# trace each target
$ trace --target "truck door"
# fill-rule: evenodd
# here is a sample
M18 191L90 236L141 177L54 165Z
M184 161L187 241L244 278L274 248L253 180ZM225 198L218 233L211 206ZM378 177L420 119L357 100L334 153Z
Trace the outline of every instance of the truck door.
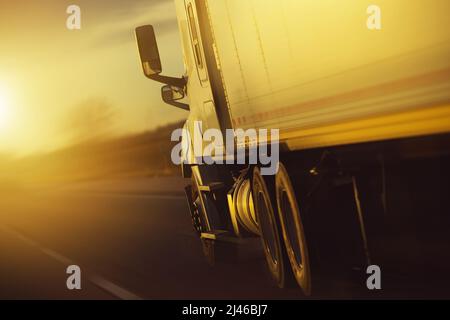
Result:
M208 15L207 0L185 0L185 6L189 29L191 40L193 54L195 62L198 80L190 79L191 83L191 92L190 94L191 102L202 108L203 114L202 118L207 122L203 127L221 129L225 134L224 130L231 127L231 120L228 108L224 86L222 80L222 76L218 66L220 65L216 59L214 48L215 44L213 34Z

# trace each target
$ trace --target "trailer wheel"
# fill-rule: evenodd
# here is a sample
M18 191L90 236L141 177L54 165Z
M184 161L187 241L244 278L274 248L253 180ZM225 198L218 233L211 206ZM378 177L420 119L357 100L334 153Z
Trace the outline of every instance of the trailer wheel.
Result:
M278 287L282 288L288 286L292 280L292 276L283 244L279 227L278 215L275 212L273 205L275 199L273 191L274 180L271 184L267 183L261 174L259 168L255 167L253 172L252 187L254 203L256 213L259 225L263 247L268 267L272 277L276 283Z
M309 254L302 219L294 190L286 169L280 162L278 171L275 177L276 199L284 242L295 279L305 295L311 295L311 271Z

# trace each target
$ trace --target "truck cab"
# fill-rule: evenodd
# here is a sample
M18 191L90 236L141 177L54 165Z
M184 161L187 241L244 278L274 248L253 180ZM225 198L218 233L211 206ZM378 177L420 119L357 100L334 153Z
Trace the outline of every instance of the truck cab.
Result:
M370 265L388 263L403 255L401 251L389 258L382 243L409 237L408 232L422 227L424 221L433 221L417 209L427 207L426 198L439 204L434 213L441 226L448 226L450 175L448 164L450 145L450 36L446 13L450 8L447 0L432 0L432 4L415 0L412 6L409 0L378 0L388 19L385 27L371 30L362 19L372 4L369 0L350 0L340 7L327 2L291 0L263 1L221 0L175 0L184 58L185 72L180 78L164 76L154 28L149 25L136 28L136 34L143 71L146 77L162 83L162 100L188 112L184 129L191 137L211 129L219 129L225 137L227 129L279 129L280 139L277 143L280 160L273 176L264 176L264 163L227 163L204 165L197 163L190 139L184 139L181 165L184 177L192 180L185 190L194 228L202 242L205 255L213 265L222 243L241 244L250 239L260 240L270 274L280 288L296 282L306 296L313 292L318 279L363 272ZM249 158L250 143L243 144ZM434 234L430 224L425 234ZM406 219L404 212L410 212L412 219ZM444 227L438 231L447 234Z

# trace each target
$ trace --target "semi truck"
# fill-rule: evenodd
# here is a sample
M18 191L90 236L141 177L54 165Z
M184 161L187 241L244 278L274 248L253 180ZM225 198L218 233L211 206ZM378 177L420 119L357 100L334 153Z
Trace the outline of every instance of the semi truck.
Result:
M183 135L182 174L192 182L185 190L194 228L203 246L203 251L211 264L229 247L237 248L249 239L260 238L268 270L276 285L282 288L297 284L305 295L310 295L329 281L362 273L372 264L396 273L399 269L398 263L410 263L408 250L417 252L416 241L424 234L435 234L448 227L450 120L450 2L446 0L349 0L340 2L324 0L174 0L183 52L185 73L177 77L163 75L156 35L159 26L145 25L135 29L143 72L146 77L164 84L161 97L166 103L185 110L188 116L183 129L192 136L201 122L200 135L207 129L228 130L278 130L279 135L271 152L280 151L275 175L263 175L263 163L197 163L191 140ZM234 153L244 149L246 157L262 143L245 139L240 143L235 139ZM368 19L379 19L377 28L369 28ZM376 17L368 8L375 6ZM441 262L450 257L441 254Z

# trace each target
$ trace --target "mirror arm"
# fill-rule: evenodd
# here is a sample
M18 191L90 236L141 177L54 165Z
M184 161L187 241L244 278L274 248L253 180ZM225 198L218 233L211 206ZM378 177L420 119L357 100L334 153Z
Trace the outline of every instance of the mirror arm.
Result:
M164 102L170 105L174 106L181 109L189 111L190 109L188 104L183 103L174 101L172 102L166 102L168 101Z
M152 75L146 76L149 78L155 81L165 84L174 86L183 89L186 85L186 80L184 77L180 78L171 77L159 75L160 74L154 74L156 75Z

